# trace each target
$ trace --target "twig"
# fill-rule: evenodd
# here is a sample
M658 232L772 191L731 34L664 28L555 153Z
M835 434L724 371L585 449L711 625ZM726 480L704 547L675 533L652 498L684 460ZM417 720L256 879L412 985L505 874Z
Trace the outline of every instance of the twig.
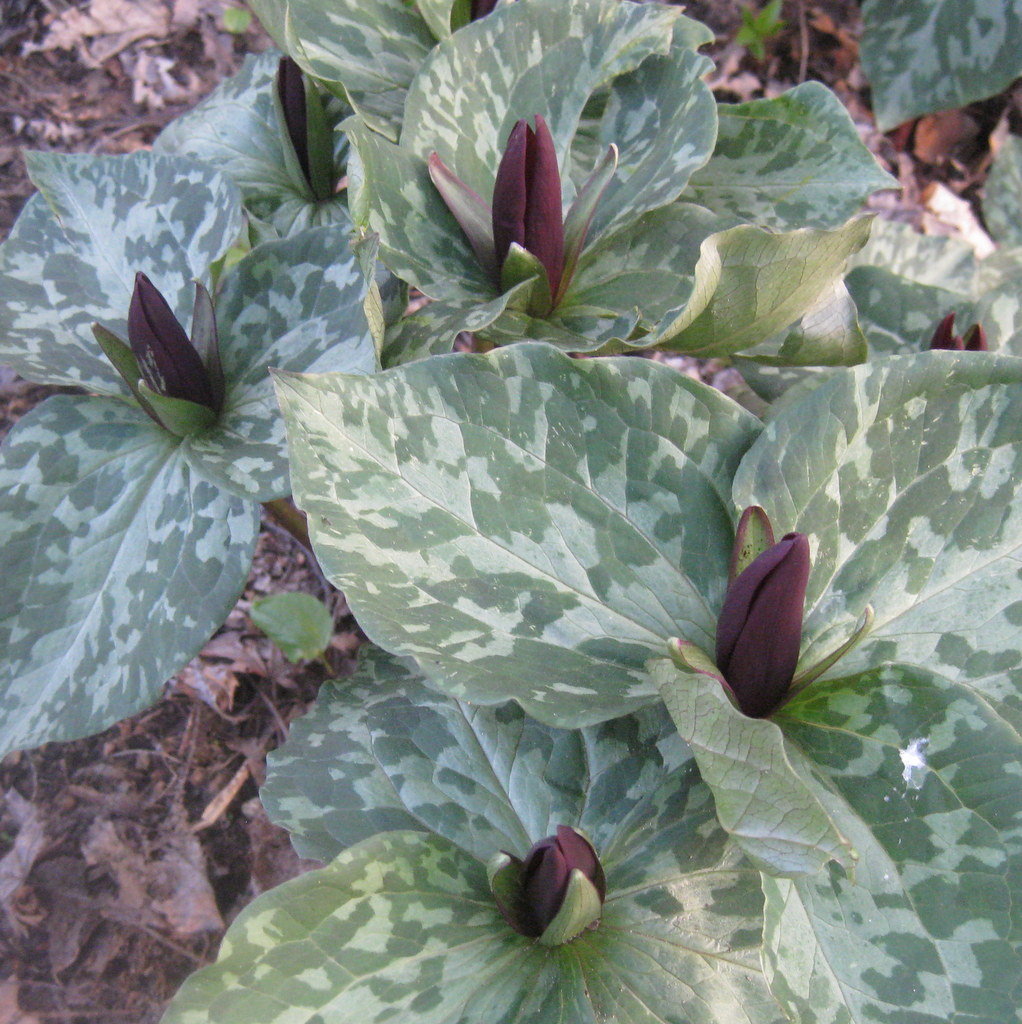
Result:
M799 0L800 57L798 79L798 83L801 84L806 80L808 68L809 50L809 34L805 8L805 0Z

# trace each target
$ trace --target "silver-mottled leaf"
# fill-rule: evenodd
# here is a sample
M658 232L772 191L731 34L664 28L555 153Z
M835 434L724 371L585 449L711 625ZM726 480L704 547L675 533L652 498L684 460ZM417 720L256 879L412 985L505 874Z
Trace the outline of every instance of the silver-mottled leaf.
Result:
M1022 466L1022 360L981 353L930 352L915 356L894 357L854 369L834 371L826 382L776 416L744 459L735 479L735 505L763 505L777 529L808 533L812 546L812 570L807 593L801 664L809 665L838 647L850 635L868 603L877 615L870 635L829 674L862 672L887 661L937 671L979 695L1017 726L1022 723L1022 643L1018 637L1022 611L1022 501L1018 500Z
M363 308L367 285L350 247L347 229L336 226L309 230L283 240L259 245L235 266L225 280L216 306L220 349L227 387L224 407L214 428L186 440L184 450L194 470L231 492L264 501L290 492L285 434L268 367L297 372L335 370L353 373L374 373L377 367L375 346Z
M926 1024L1016 1021L1022 984L1022 919L1015 900L1022 874L1022 758L1018 734L967 688L924 670L894 667L812 686L778 716L787 737L831 779L836 800L846 802L856 816L852 838L862 857L852 879L835 867L821 876L792 882L764 879L766 898L765 964L773 990L791 1017L807 1024L907 1020Z
M162 1024L264 1024L301 1021L346 1024L354 1019L371 1024L403 1018L422 1024L590 1024L610 1020L640 1024L775 1024L780 1020L757 968L747 962L758 938L757 919L762 894L750 892L749 871L729 862L728 851L701 841L693 852L688 872L660 885L609 895L600 927L561 947L546 947L513 933L503 922L490 895L483 864L440 836L394 831L375 836L342 853L329 867L293 880L261 897L241 914L224 941L218 962L192 976L172 1004Z
M913 0L909 3L892 3L888 0L865 0L863 7L864 32L861 51L862 65L872 87L873 107L879 129L886 131L909 119L943 109L959 107L1001 92L1022 72L1022 51L1017 44L1022 35L1022 0Z
M247 57L238 73L221 84L197 106L168 125L153 144L154 152L180 154L213 166L238 186L246 208L258 219L273 226L283 236L308 228L330 224L351 225L342 193L327 202L316 202L301 174L296 177L285 158L284 139L275 111L272 95L280 52L272 51ZM347 141L342 132L334 132L334 156L337 167L343 168L347 153ZM342 110L339 101L328 121L332 128Z
M0 357L28 379L52 384L77 384L102 394L127 394L127 389L96 343L90 327L97 321L121 336L126 336L126 319L136 271L144 271L165 296L180 321L188 325L193 303L195 278L209 284L208 267L237 239L242 223L238 191L217 172L186 158L140 152L125 156L97 156L36 153L27 155L29 170L41 193L30 200L0 252Z
M849 267L876 266L917 283L955 291L967 296L973 293L978 267L974 251L963 239L942 236L924 235L908 224L878 218L873 220L869 238L865 245L849 259Z
M322 963L322 950L356 975L325 976L312 1005L297 987L290 998L302 1014L319 1011L321 1021L344 1021L347 1015L392 1003L391 1014L407 1006L419 1022L587 1022L606 1021L772 1024L778 1017L758 970L760 895L757 876L715 822L712 797L661 706L577 732L555 729L532 720L511 704L486 709L463 704L427 690L414 667L370 650L354 680L328 685L309 717L296 723L287 744L274 755L268 786L269 807L290 827L297 826L299 846L319 856L334 856L355 841L320 877L322 882L366 851L379 872L392 872L388 850L404 849L403 872L414 872L419 906L437 906L435 923L420 921L417 942L401 945L405 927L378 883L356 881L349 890L368 889L372 897L374 942L336 935L325 944L326 927L299 913L290 935L244 923L238 942L210 975L209 995L196 994L193 1013L212 995L209 1011L226 1023L247 1010L268 964L294 976ZM512 934L496 912L481 867L499 848L523 855L533 842L566 823L585 830L599 852L607 876L608 896L599 928L553 950ZM449 880L438 887L424 870L439 849L451 867ZM335 929L366 921L346 908L347 894L342 905L329 908ZM296 897L287 896L276 915L282 924ZM475 905L477 924L460 913L466 899ZM275 1007L268 1018L257 1011L251 1022L277 1019ZM324 897L324 884L300 890ZM491 963L490 944L501 952ZM214 995L219 984L232 992Z
M738 104L718 105L720 124L714 156L694 176L686 199L757 225L780 231L809 227L829 230L838 227L859 211L864 200L874 191L898 187L897 181L884 172L862 142L846 108L830 90L817 82L807 82L777 97Z
M3 447L0 462L0 556L4 586L0 595L0 646L3 650L0 742L4 751L57 739L70 739L98 731L152 702L166 678L185 665L226 616L244 585L258 528L257 509L197 478L179 452L178 441L129 404L109 398L53 397L18 423Z
M758 429L757 421L718 393L647 360L573 361L543 346L528 344L489 355L438 357L365 378L280 376L277 390L287 419L296 499L309 514L314 543L323 568L344 591L364 630L385 649L417 658L429 677L451 694L488 704L515 698L534 716L556 724L593 723L634 709L656 698L644 664L673 635L704 641L712 635L733 531L727 496L731 472Z
M986 184L983 208L984 218L992 236L1005 246L1022 246L1022 140L1015 136L1007 136L993 163Z
M286 6L278 0L253 0L249 5L279 46L307 72L345 94L363 120L393 140L398 137L407 88L436 41L420 14L400 0L288 0Z
M873 352L884 355L917 353L928 350L934 332L941 320L950 312L956 313L956 331L962 332L977 321L974 303L960 293L932 285L920 283L877 266L855 266L846 278L846 284L854 300L862 326Z

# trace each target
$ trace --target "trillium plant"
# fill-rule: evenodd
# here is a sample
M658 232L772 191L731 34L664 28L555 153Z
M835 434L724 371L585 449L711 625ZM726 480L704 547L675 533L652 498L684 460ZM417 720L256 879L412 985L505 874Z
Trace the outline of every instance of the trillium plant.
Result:
M1010 1024L1022 1002L1022 145L1005 144L990 175L984 212L999 247L981 264L965 246L863 216L863 201L894 183L876 164L838 100L817 82L748 104L717 104L707 84L709 30L671 5L601 0L255 0L252 6L281 49L254 58L144 152L125 157L28 155L37 190L0 251L0 358L30 380L74 387L24 416L0 448L2 749L91 734L146 706L224 620L245 582L262 506L308 544L368 638L353 676L329 682L270 762L262 799L302 854L325 865L261 896L232 923L216 961L195 973L168 1007L165 1024L416 1021L420 1024ZM285 602L256 610L300 657L323 649L323 622ZM729 360L747 384L728 396L647 355L667 352Z

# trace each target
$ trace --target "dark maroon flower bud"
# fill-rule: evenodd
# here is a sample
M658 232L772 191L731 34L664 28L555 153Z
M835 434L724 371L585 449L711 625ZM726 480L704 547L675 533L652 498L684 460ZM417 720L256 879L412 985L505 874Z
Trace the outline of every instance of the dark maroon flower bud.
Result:
M470 20L473 21L484 17L492 12L496 6L497 0L472 0L470 10Z
M201 357L161 293L142 272L135 275L135 285L128 312L128 341L143 380L152 391L169 398L183 399L219 412L222 399L216 392Z
M603 869L593 847L585 837L574 829L558 825L556 835L547 837L535 843L522 861L505 852L496 855L490 866L491 885L500 911L512 928L519 933L555 945L567 941L598 921L606 893L606 883Z
M950 312L942 320L935 330L929 345L930 350L979 351L988 351L985 331L979 323L973 325L966 333L964 338L954 334L954 328L955 312Z
M523 118L512 128L495 180L492 207L493 240L498 266L502 266L512 243L517 243L534 256L546 270L551 297L557 297L564 267L564 230L561 200L561 184L556 152L548 126L542 116L536 114L534 131Z
M777 708L791 685L800 652L804 602L810 567L808 538L802 533L789 533L753 560L735 579L728 589L718 621L716 639L716 665L743 712L750 717L764 717Z
M308 145L308 132L305 85L301 69L292 58L284 56L279 61L276 83L288 136L306 180L311 183L311 175Z

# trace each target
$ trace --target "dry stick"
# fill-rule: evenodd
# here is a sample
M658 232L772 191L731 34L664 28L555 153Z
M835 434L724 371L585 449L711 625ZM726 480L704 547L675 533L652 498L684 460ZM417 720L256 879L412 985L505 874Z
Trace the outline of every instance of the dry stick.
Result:
M805 0L799 0L800 57L798 83L801 84L806 80L808 66L809 44L809 35L805 9Z

